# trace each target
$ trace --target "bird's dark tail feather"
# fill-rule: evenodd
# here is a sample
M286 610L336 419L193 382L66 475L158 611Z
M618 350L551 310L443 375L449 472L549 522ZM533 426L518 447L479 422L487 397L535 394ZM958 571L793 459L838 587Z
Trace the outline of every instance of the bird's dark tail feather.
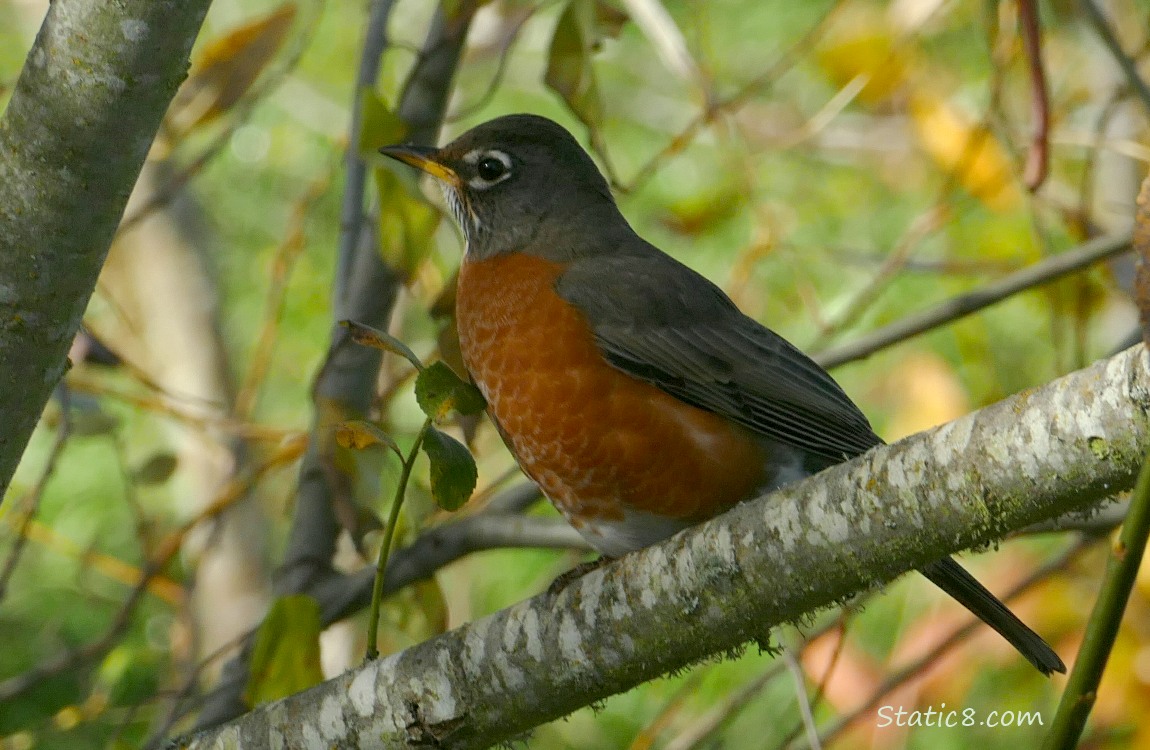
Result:
M923 567L921 571L929 580L960 603L1002 636L1043 674L1048 675L1052 672L1065 673L1066 669L1061 659L1045 641L1021 621L999 600L953 559L948 557Z

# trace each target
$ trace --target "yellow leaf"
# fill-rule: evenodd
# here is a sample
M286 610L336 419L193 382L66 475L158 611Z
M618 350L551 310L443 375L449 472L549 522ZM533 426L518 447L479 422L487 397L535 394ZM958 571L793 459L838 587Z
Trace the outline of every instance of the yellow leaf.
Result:
M359 450L376 445L381 445L390 449L402 458L403 456L393 438L389 435L378 425L362 420L349 420L339 425L336 429L336 441L341 447Z
M926 152L965 189L993 210L1004 212L1014 209L1021 201L1021 193L1013 175L1011 164L1004 150L991 133L957 111L944 100L926 92L918 92L911 99L911 115L917 136Z
M834 85L842 89L859 76L866 76L866 83L856 96L864 104L874 105L887 101L907 83L913 63L910 47L901 39L885 13L878 8L865 7L856 9L840 22L817 52L817 62Z

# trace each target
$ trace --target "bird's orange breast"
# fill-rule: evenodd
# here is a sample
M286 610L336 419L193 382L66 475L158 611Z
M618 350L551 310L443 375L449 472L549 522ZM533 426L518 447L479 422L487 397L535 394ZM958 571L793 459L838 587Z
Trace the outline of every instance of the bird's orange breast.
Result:
M479 261L465 260L460 272L457 305L459 333L464 361L488 402L488 409L523 469L576 527L595 519L621 520L629 510L693 522L713 516L752 494L763 480L764 455L759 443L747 430L717 415L688 405L654 386L619 371L605 362L583 314L557 295L554 286L562 265L526 254L509 254Z

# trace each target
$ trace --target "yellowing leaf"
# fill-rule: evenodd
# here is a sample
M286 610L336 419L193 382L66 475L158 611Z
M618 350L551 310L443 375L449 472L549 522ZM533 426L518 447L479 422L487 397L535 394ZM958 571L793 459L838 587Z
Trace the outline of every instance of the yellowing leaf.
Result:
M205 46L195 59L191 72L174 101L169 116L169 125L178 133L183 133L212 120L231 109L250 88L281 47L296 16L297 8L294 2L287 2L267 14L234 29L223 37Z
M859 76L866 76L866 83L857 95L859 102L872 105L887 101L906 84L913 64L910 48L905 41L905 35L893 26L886 13L876 7L865 6L853 9L840 23L834 25L834 30L816 53L817 62L834 85L841 88L846 86Z
M257 632L250 663L250 675L243 697L250 707L295 694L323 681L319 639L321 628L319 604L311 597L304 595L289 595L277 599Z
M1010 211L1021 201L1021 193L1015 180L1009 159L993 135L955 110L945 101L929 93L923 92L912 97L911 114L916 133L926 152L965 189L995 211Z
M466 448L455 439L433 427L428 426L422 444L422 449L430 461L430 484L433 497L438 505L445 510L454 511L463 506L471 496L475 488L477 480L477 470L474 459Z
M426 415L435 420L441 420L452 411L456 411L463 415L472 415L480 413L486 406L485 400L476 387L462 380L448 365L438 360L419 373L415 385L415 394L420 407Z
M380 251L385 262L405 279L410 278L430 253L434 245L434 234L441 217L439 210L433 205L416 189L413 181L400 177L389 165L374 169L380 197L379 216Z
M571 0L557 24L549 51L545 83L560 95L574 114L585 124L591 126L602 120L602 105L591 60L591 53L594 46L594 30L593 7L587 0Z
M341 447L359 450L375 445L382 445L392 450L402 459L403 455L392 437L376 424L362 420L349 420L339 425L336 429L336 441Z

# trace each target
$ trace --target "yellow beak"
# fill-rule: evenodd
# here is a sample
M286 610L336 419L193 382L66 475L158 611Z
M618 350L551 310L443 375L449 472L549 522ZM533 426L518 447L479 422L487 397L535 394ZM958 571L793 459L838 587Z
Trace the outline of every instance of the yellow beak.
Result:
M461 187L461 180L455 171L434 159L439 150L433 147L396 145L379 148L380 153L417 168L457 188Z

